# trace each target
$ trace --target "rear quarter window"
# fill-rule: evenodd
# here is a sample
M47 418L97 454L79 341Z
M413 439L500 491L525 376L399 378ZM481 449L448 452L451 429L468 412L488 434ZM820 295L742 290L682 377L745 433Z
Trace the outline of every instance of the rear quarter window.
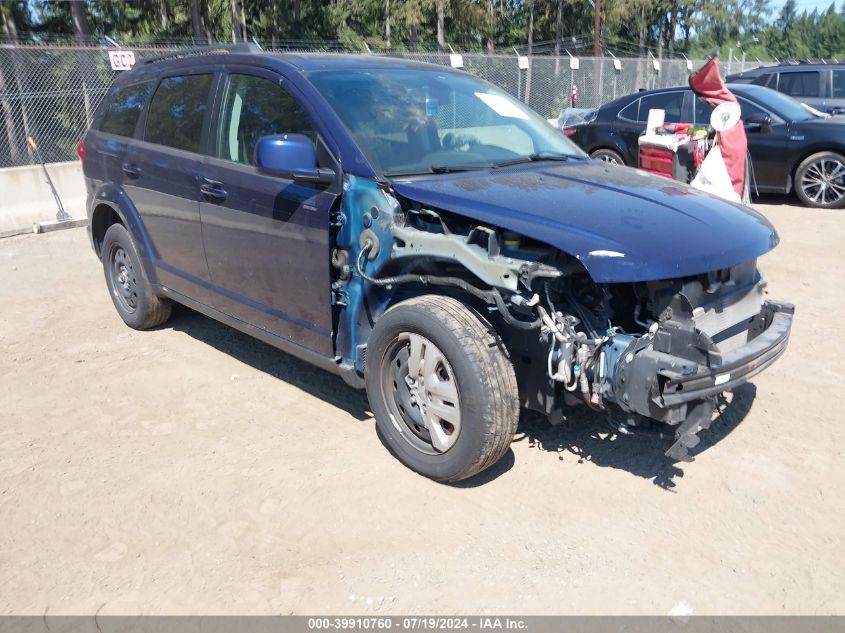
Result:
M108 106L103 116L100 126L101 132L127 137L132 137L141 113L146 104L153 87L152 81L143 83L115 88L110 95Z
M165 78L160 83L153 97L148 110L144 140L149 142L198 153L201 148L202 132L212 78L212 74L198 74Z
M632 102L619 111L617 116L620 118L632 121L638 121L638 112L640 100L641 99L637 99Z

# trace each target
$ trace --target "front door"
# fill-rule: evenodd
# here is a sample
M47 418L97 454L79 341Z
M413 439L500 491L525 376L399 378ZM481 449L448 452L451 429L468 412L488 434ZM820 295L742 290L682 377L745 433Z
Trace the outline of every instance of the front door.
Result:
M258 139L266 135L285 133L307 134L318 143L318 154L325 163L333 160L319 139L316 126L294 97L283 87L281 77L268 72L246 71L225 76L220 104L216 109L214 130L200 178L202 223L206 255L217 309L325 356L333 355L329 239L329 214L339 194L331 187L301 183L259 172L254 165L254 151Z

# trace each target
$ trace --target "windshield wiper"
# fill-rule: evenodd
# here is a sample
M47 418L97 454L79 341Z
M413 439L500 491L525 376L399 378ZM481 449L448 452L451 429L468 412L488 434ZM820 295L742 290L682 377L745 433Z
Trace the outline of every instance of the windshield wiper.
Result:
M571 155L551 153L533 153L529 155L511 159L492 163L490 166L495 169L515 165L526 163L542 161L567 161L576 157Z
M431 165L427 168L416 170L405 170L401 169L384 171L384 175L390 177L435 174L452 173L475 170L485 169L490 166L486 164L449 165L448 165L435 164L437 165Z
M430 168L432 173L452 173L465 171L478 170L487 168L486 164L482 165L432 165Z

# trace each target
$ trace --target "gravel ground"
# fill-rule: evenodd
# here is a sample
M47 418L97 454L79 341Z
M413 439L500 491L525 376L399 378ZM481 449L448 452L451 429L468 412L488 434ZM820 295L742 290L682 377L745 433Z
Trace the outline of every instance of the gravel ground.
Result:
M657 438L616 438L601 431L600 420L583 411L558 428L525 421L508 456L490 472L459 486L438 485L405 469L379 443L365 397L333 377L189 310L180 310L169 324L152 332L134 332L122 324L108 298L100 266L89 249L84 228L0 241L0 614L74 614L469 613L666 614L682 601L697 614L845 614L843 406L838 400L845 374L845 339L834 327L845 312L845 212L807 210L773 198L757 205L779 229L783 243L761 261L771 296L795 302L797 314L789 351L777 364L738 391L707 434L693 464L671 464Z

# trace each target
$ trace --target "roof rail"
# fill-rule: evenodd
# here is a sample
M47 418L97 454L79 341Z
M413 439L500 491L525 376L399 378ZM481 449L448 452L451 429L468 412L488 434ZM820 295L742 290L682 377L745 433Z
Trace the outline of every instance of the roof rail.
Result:
M180 49L161 55L144 59L143 64L149 64L174 59L178 59L188 57L227 53L257 53L264 52L257 44L245 42L231 44L211 45Z

